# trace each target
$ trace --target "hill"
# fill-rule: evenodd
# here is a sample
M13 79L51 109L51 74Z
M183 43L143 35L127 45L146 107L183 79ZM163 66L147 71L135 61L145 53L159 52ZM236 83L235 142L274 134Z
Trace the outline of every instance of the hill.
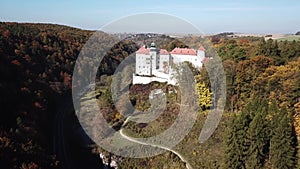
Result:
M1 147L0 158L0 164L1 168L19 168L22 166L33 166L45 168L54 168L60 165L52 151L53 143L53 124L56 114L57 109L62 105L61 100L70 94L72 75L75 62L82 48L94 32L55 24L41 24L0 22L0 86L0 94L2 99L0 101L1 110L0 119L0 142ZM103 75L109 75L113 74L116 68L121 61L140 47L131 40L125 39L115 44L102 60L101 65L98 70L99 77ZM166 40L163 44L167 44L174 39L168 37L156 36L151 38L139 34L136 38L150 44L154 39L158 40L163 38ZM97 32L98 38L107 39L112 38L103 32ZM100 48L107 48L106 44L101 44Z
M268 168L277 160L269 160L268 153L270 153L268 145L280 136L281 127L285 127L287 131L292 128L292 132L282 136L291 144L290 149L295 149L300 139L300 95L299 91L300 73L300 41L286 41L266 40L256 37L244 37L212 36L205 39L201 37L193 36L176 39L163 35L138 34L122 40L113 46L104 57L102 63L98 69L97 78L100 84L96 94L99 102L108 107L102 112L108 123L118 130L125 120L122 112L118 112L112 103L110 89L112 76L118 66L124 59L132 54L143 44L149 45L154 40L159 47L171 50L175 47L198 47L199 43L205 45L207 56L213 56L216 52L222 60L227 80L227 98L225 115L213 136L205 144L200 144L197 139L207 113L207 108L200 112L197 118L198 123L194 127L191 132L175 149L191 160L190 164L196 167L218 168L229 165L226 154L231 146L229 139L236 140L237 135L231 136L228 132L234 133L235 125L242 125L245 129L244 133L248 133L247 137L260 141L267 147L259 165ZM0 22L0 104L1 108L0 119L0 168L62 168L62 160L58 158L53 149L54 131L58 109L67 105L63 101L66 97L70 100L72 74L76 60L85 43L90 39L94 32L65 26L50 24L12 23ZM174 94L168 94L168 110L158 120L148 124L131 124L125 127L127 134L139 137L150 136L159 133L164 129L158 126L170 127L178 112L178 106L172 102L178 98ZM121 168L142 167L146 164L156 168L184 168L178 157L171 153L166 153L159 156L143 159L120 158ZM250 131L255 131L253 126L257 126L263 116L271 125L279 113L260 111L270 108L256 100L255 95L270 102L275 101L282 113L286 107L288 113L282 114L277 118L285 118L280 124L272 127L265 125L260 128L274 133L275 137L268 136L269 140L259 140L259 135L250 135ZM154 83L149 85L130 85L130 99L135 107L145 111L150 105L147 99L150 89L159 87L172 88L163 84ZM196 80L207 88L210 88L210 81L207 73L204 68L194 72ZM84 156L72 144L78 140L71 136L66 136L74 152ZM297 159L296 152L292 155L293 161L288 165L296 168ZM98 37L109 41L110 36L100 31ZM121 80L128 80L127 76L120 75ZM108 44L103 44L99 48L109 48ZM246 138L246 144L254 145L254 141L250 144ZM66 124L75 122L69 119ZM246 108L252 103L257 105ZM264 107L258 110L252 107ZM250 164L254 165L255 159ZM241 116L242 111L246 115ZM236 145L241 144L237 140ZM284 116L289 113L290 117ZM238 153L230 152L234 155Z
M82 47L94 32L87 31L65 26L49 24L11 23L6 23L2 22L0 25L0 73L1 77L0 82L1 108L0 120L1 146L1 168L19 168L22 166L36 166L44 168L52 168L58 165L57 160L53 152L52 147L54 118L57 110L63 97L69 93L71 89L71 82L74 65ZM118 54L119 50L115 50L104 58L103 62L110 66L99 70L99 74L112 74L114 69L112 65L117 65L124 57ZM118 43L114 48L115 49L127 43L129 53L134 51L136 47L133 43L127 41ZM110 38L105 34L100 32L101 38Z

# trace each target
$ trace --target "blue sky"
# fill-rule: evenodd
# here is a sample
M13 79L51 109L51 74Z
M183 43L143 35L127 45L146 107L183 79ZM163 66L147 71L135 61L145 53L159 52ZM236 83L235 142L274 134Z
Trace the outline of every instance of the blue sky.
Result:
M300 0L238 0L195 0L186 1L172 0L151 0L146 1L140 0L107 0L109 1L96 0L83 1L75 0L1 0L0 11L0 21L34 22L55 23L72 26L84 29L98 29L102 26L112 21L129 15L146 12L158 12L170 14L184 19L194 24L205 33L218 33L228 31L247 33L294 33L300 30Z

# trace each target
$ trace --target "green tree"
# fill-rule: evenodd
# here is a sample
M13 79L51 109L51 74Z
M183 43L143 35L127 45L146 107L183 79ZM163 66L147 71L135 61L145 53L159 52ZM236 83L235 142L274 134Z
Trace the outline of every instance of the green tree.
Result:
M249 127L249 124L251 121L249 114L247 114L245 110L240 115L236 116L236 115L232 118L227 131L225 142L226 149L225 152L225 168L236 169L244 169L246 168L245 163L247 155L246 153L248 150L247 142L246 137L247 131Z
M226 147L225 151L225 155L224 168L241 169L245 168L243 160L241 160L241 153L237 153L236 151L240 149L236 148L240 145L237 142L237 128L236 126L237 116L233 116L230 121L229 126L226 133L225 145Z
M247 154L246 168L252 169L256 169L263 168L265 159L266 159L268 151L268 141L269 139L267 131L267 125L266 118L268 106L266 100L264 100L264 99L259 102L255 102L259 104L255 104L251 106L254 108L256 107L256 112L254 117L249 126L249 128L247 132L247 143L249 147Z
M167 49L168 51L172 51L173 49L177 47L182 48L188 48L188 46L184 43L183 42L176 39L172 41L168 44Z
M227 109L232 111L233 113L234 109L234 105L237 101L235 86L236 74L236 63L232 60L225 60L224 62L223 60L223 65L226 75L226 80L227 92L226 102L227 100L226 107Z
M292 119L288 112L286 108L282 108L279 112L277 112L273 118L274 124L273 128L274 127L271 138L270 143L270 162L272 166L273 169L290 169L295 168L295 148L293 145L293 138Z
M220 47L218 51L218 53L222 59L223 60L231 59L235 61L236 62L247 59L246 58L246 53L245 49L238 45L236 41L234 40L228 40L225 45Z
M263 55L271 58L274 59L276 65L281 65L285 63L285 59L280 56L281 51L280 50L279 45L278 47L278 43L275 39L275 41L272 39L268 39L266 42L263 38L259 43L258 50L257 54L259 55Z

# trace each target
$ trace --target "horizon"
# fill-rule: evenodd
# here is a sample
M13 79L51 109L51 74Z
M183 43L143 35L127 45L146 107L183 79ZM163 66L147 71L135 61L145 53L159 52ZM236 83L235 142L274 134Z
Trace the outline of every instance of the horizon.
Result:
M300 35L295 35L295 33L265 33L247 32L241 32L227 31L212 33L201 34L201 33L180 33L173 32L169 33L159 32L129 32L123 31L125 32L106 32L104 33L113 34L154 34L159 35L178 36L182 35L183 36L193 35L208 36L216 35L224 33L233 33L234 35L247 36L256 36L275 35L291 35L300 36ZM79 29L85 31L104 31L100 29L97 30L95 29L87 29L70 25L65 24L61 23L42 22L29 22L23 21L25 22L19 21L1 21L0 19L0 23L3 22L1 23L24 24L43 24L48 25L46 24L53 25L64 26L72 28Z
M131 16L135 14L152 13L158 13L172 15L183 19L191 23L201 30L205 34L216 34L224 32L246 33L257 34L294 34L300 30L297 25L297 21L300 15L297 11L300 6L300 1L292 0L288 2L284 1L272 1L268 0L263 2L256 0L249 2L242 0L232 0L224 2L220 0L216 0L212 2L191 0L189 3L176 1L168 1L161 2L157 0L153 0L146 3L135 0L126 2L118 0L107 2L100 2L93 0L87 3L83 3L78 1L44 1L42 2L34 0L25 3L19 0L13 1L4 0L0 8L1 22L8 22L31 23L46 23L63 25L77 28L85 30L98 30L102 27L125 16Z

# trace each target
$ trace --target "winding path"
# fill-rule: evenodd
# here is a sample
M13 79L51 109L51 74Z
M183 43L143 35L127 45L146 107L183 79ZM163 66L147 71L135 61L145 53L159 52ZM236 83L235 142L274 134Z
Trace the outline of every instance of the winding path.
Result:
M167 147L166 147L159 145L151 144L142 142L126 135L123 132L123 126L127 125L125 124L129 121L130 115L125 121L122 126L122 127L120 131L120 135L125 139L129 141L143 145L144 145L160 148L171 152L178 156L185 165L187 169L192 169L191 165L188 162L183 156L183 155L178 152Z

